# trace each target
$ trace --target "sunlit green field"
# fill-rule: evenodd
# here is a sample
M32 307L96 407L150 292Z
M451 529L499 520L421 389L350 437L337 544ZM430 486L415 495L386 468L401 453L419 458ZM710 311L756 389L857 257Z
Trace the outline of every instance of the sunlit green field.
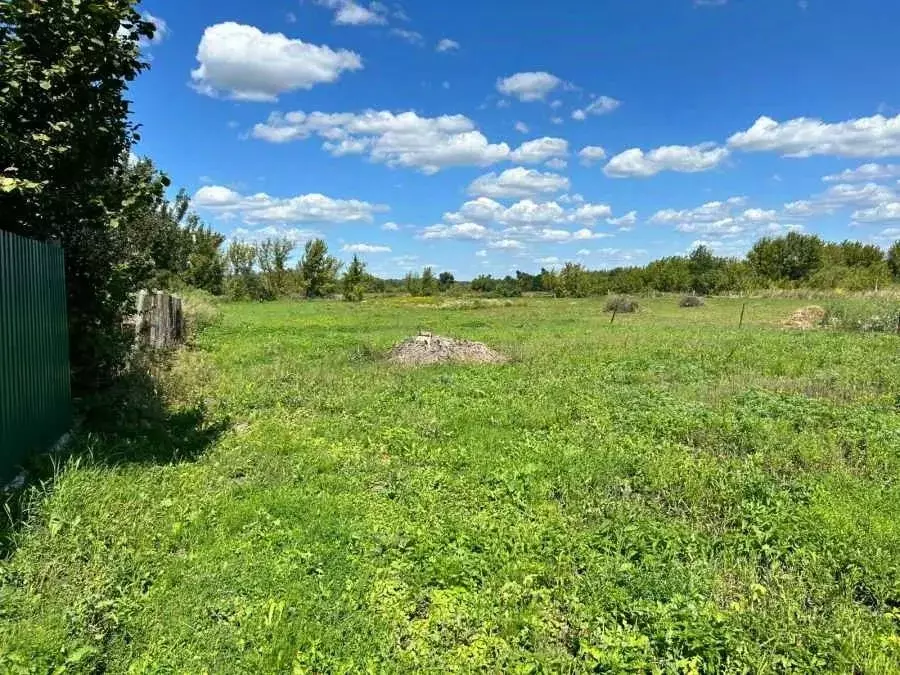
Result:
M900 342L898 335L783 330L779 323L804 301L750 300L740 329L741 300L712 299L702 308L680 309L676 297L642 301L640 313L609 318L601 300L532 299L502 303L459 302L448 307L417 300L224 305L222 321L206 330L166 379L177 407L153 417L130 416L128 432L82 437L78 454L35 499L0 568L0 672L220 673L453 671L528 672L900 672ZM400 368L382 362L384 350L421 329L485 342L513 358L507 365Z

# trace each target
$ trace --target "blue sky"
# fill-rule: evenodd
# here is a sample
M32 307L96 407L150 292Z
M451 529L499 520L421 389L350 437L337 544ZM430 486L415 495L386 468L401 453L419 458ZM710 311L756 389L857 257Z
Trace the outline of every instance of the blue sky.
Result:
M135 117L143 125L138 154L149 156L192 194L197 212L229 237L253 240L279 234L299 242L321 235L340 258L358 252L376 274L395 277L428 264L467 279L481 273L504 274L577 260L592 268L641 263L706 243L723 255L741 255L757 237L798 229L836 240L851 238L885 244L900 237L900 42L900 3L889 0L526 0L515 3L483 0L372 2L357 0L178 1L148 0L140 6L163 28L145 49L153 67L132 86Z

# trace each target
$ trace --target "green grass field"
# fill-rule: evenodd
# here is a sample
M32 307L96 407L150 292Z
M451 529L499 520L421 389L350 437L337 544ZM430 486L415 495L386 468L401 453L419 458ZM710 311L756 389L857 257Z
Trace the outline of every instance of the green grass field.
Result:
M535 299L433 306L418 300L224 305L222 321L206 330L166 378L174 407L142 415L108 409L121 428L80 439L78 454L34 500L0 565L0 672L220 673L453 671L530 672L900 672L900 339L896 335L782 330L779 325L802 300L749 300L743 328L738 330L741 300L711 299L704 308L679 309L676 297L642 301L641 312L609 319L600 300ZM405 369L385 364L379 354L419 329L483 341L513 357L508 365Z

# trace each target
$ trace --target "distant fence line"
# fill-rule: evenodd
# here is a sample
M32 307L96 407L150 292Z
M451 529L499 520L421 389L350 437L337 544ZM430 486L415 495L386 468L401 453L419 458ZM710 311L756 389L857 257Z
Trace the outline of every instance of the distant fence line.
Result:
M71 398L64 251L57 243L38 241L0 231L0 480L5 482L29 454L49 449L69 430L71 421Z
M140 291L137 296L134 320L135 342L139 348L163 349L175 347L183 342L185 337L185 324L182 298L160 291L154 292Z

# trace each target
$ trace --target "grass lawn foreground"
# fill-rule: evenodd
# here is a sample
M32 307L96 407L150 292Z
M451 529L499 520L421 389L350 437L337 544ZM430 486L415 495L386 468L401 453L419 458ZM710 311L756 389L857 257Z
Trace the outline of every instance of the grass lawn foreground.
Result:
M710 298L704 307L683 308L672 297L641 301L640 312L609 317L602 299L434 303L423 299L222 305L222 319L204 331L164 377L172 407L145 418L136 413L123 428L81 436L71 459L44 488L33 488L31 504L0 562L0 672L229 673L474 671L507 672L900 672L900 337L890 334L786 330L780 324L802 300L750 300L740 329L741 300ZM421 330L484 342L512 358L508 364L401 367L380 358L391 345Z

